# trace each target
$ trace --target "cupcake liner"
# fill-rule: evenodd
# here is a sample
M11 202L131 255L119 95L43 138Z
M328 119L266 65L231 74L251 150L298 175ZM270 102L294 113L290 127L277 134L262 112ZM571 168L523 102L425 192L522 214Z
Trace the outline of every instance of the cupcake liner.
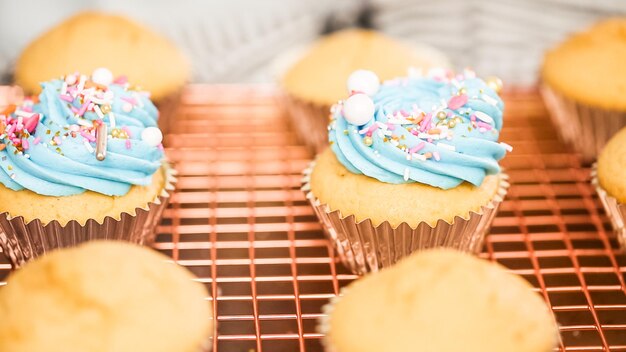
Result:
M328 125L330 121L330 114L331 106L323 104L319 104L308 102L293 96L287 94L285 97L285 104L287 109L290 122L299 140L305 144L311 151L318 153L324 150L328 145Z
M494 198L477 212L470 212L466 219L457 215L451 223L439 219L434 227L424 222L420 223L415 229L405 222L394 228L389 222L385 222L375 227L370 218L358 221L353 214L344 215L338 210L331 210L329 206L320 202L312 193L310 187L310 177L315 161L304 171L303 185L302 189L321 222L326 234L332 241L344 265L354 273L359 275L378 271L395 263L414 252L435 247L447 247L477 254L482 248L484 238L509 187L508 176L502 172L498 189Z
M614 111L594 107L579 103L560 94L553 89L544 84L541 88L541 92L545 102L549 110L551 118L561 139L566 143L572 145L575 151L581 154L582 158L585 163L589 163L596 159L603 147L614 134L626 125L626 112Z
M73 220L63 226L56 220L45 224L39 219L35 219L28 222L21 216L13 216L6 212L0 214L0 246L14 268L18 268L27 262L55 249L75 246L83 242L94 240L121 240L139 244L148 244L154 241L156 228L176 183L175 170L164 162L165 176L165 186L159 195L151 202L142 207L137 207L133 214L124 212L120 214L118 219L108 216L101 220L89 219L83 224Z
M622 248L626 250L626 204L620 202L615 198L609 195L600 185L597 174L597 163L594 163L592 167L591 180L592 185L594 186L607 215L610 220L615 233Z
M154 103L159 111L158 125L161 130L163 134L169 133L176 119L176 113L180 104L184 88L182 87L176 91L170 94Z

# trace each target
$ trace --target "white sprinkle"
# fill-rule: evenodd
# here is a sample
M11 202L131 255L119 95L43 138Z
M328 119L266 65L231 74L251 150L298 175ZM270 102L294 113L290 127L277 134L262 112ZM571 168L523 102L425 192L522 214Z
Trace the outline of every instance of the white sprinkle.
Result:
M76 123L84 127L93 127L93 124L86 120L81 118L78 118Z
M110 99L98 98L94 96L89 99L93 102L93 103L101 105L109 105L113 102Z
M483 112L479 111L475 111L474 114L476 117L482 121L493 125L494 124L494 120L488 115Z
M80 77L79 84L77 86L77 92L79 93L83 91L84 85L87 78L85 75L81 75Z
M413 160L412 159L412 158L411 154L407 154L406 156L406 160L409 161Z
M413 155L412 153L412 156L413 158L418 160L421 161L425 161L427 160L425 156L421 154L414 153Z
M447 108L447 104L446 100L442 98L440 101L441 105L441 109L445 109Z
M34 113L27 112L22 110L16 110L14 114L17 116L18 116L18 123L22 123L22 121L21 119L25 117L28 118L30 118Z
M99 105L94 105L94 110L99 118L102 119L104 119L104 115L101 109L100 109Z
M108 116L109 116L110 127L113 129L114 128L116 128L116 123L115 114L113 112L109 112Z
M62 84L60 95L61 93L61 95L65 95L67 92L67 83L64 81Z
M408 181L409 180L410 172L409 168L405 168L404 175L404 177L403 175L405 181Z
M481 96L482 100L483 100L489 104L495 106L497 105L498 101L492 97L486 94L482 94Z
M439 147L441 147L449 150L454 151L456 150L455 146L444 143L439 142L439 143L435 144Z
M142 100L139 95L136 92L131 95L135 98L135 99L137 103L138 106L142 108L144 107L144 105L142 101Z
M382 130L377 130L376 132L377 134L381 139L385 137L385 136Z
M510 145L504 142L500 142L499 144L503 146L508 152L512 152L513 151L513 147Z
M83 143L85 147L91 155L92 154L94 153L94 149L91 145L87 140L84 140Z
M392 139L391 141L390 139L390 143L394 146L397 147L399 144L400 143L396 140Z

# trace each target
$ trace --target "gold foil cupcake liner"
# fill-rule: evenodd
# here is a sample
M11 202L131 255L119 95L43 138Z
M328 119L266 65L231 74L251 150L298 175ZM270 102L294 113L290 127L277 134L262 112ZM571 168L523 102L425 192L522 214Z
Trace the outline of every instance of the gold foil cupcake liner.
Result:
M626 204L620 202L615 198L609 195L600 185L597 174L597 162L592 165L591 182L599 196L599 198L611 223L618 240L622 248L626 250Z
M121 213L118 219L108 216L101 220L89 219L83 224L73 220L63 226L56 220L45 224L39 219L35 219L28 222L21 216L13 216L6 212L0 214L0 246L14 268L18 268L27 262L55 249L75 246L86 241L97 240L120 240L140 244L149 244L154 241L156 229L163 212L175 187L176 179L176 172L164 161L163 166L165 174L165 185L160 194L151 202L142 207L137 207L133 213Z
M470 212L466 217L456 216L451 223L440 219L434 227L422 221L415 229L405 222L394 228L388 221L375 226L370 218L359 221L351 214L344 215L338 210L333 210L314 196L310 188L310 177L315 161L304 172L302 190L311 204L325 231L338 253L344 265L354 273L361 275L370 272L376 272L395 263L414 252L435 247L446 247L477 254L482 248L484 239L492 223L500 204L503 200L509 188L508 175L502 173L497 191L493 199L477 212Z
M579 103L560 94L553 89L544 84L541 88L541 92L552 120L561 139L566 143L572 146L576 152L580 153L584 162L589 163L596 159L603 147L614 134L626 125L626 112L612 111L586 105Z
M329 145L328 138L328 125L330 121L330 115L331 105L311 103L287 94L284 99L291 125L295 131L298 139L306 145L313 152L318 153L322 151Z

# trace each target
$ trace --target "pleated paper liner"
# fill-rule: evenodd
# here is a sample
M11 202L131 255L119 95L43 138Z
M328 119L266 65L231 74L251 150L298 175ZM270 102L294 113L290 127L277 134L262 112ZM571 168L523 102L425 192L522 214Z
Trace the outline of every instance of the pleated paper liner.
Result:
M594 107L579 103L560 94L553 89L544 84L541 88L541 92L553 122L560 137L564 142L571 145L577 152L581 154L582 158L585 163L590 163L595 160L604 146L613 135L623 127L626 126L626 112L606 110L601 108Z
M424 222L413 228L408 223L402 223L394 228L387 221L375 227L370 219L357 221L354 215L344 215L339 210L332 211L328 205L322 203L312 193L310 187L310 176L314 165L313 161L310 166L304 171L302 190L311 204L320 220L327 235L333 243L344 265L354 273L361 275L370 272L376 272L395 263L414 252L430 248L441 247L446 247L477 254L482 248L484 238L490 227L500 204L503 200L509 187L508 176L502 172L500 176L499 187L494 197L489 204L482 207L479 212L470 212L466 218L458 216L450 223L440 219L434 227Z
M159 195L151 202L142 207L137 207L133 214L124 212L119 215L119 219L107 217L100 221L91 218L82 224L74 220L62 226L57 220L44 224L39 218L26 222L22 216L13 216L6 212L0 214L0 245L14 268L18 268L27 262L55 249L75 246L83 242L94 240L120 240L140 244L149 244L154 241L156 228L176 183L175 171L164 161L163 166L165 174L165 186Z
M610 220L616 235L620 244L623 249L626 249L626 204L620 202L615 198L609 195L601 186L598 179L597 170L597 163L594 163L592 167L591 182L595 188L599 196L599 198L604 208L606 213Z
M291 125L295 131L298 139L306 145L313 153L318 153L324 150L328 145L328 125L330 121L331 105L319 104L305 101L296 97L286 94L284 99Z

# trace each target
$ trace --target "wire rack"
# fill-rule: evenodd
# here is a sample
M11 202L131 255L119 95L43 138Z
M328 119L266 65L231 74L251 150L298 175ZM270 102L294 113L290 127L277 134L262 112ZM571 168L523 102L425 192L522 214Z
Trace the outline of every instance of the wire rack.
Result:
M312 156L296 139L288 124L277 93L268 86L196 86L186 88L172 134L166 136L169 157L176 164L180 177L177 191L164 215L155 247L192 271L211 293L215 318L218 322L213 343L214 351L241 352L321 351L320 335L315 328L322 306L355 278L338 261L332 248L325 239L315 216L300 190L301 173ZM516 148L503 162L512 179L513 184L488 236L482 256L501 263L531 282L550 305L559 323L562 337L561 351L626 351L626 255L620 251L598 199L589 184L589 167L581 164L578 157L558 142L555 132L548 122L545 109L535 90L515 90L506 93L507 113L503 138ZM4 262L0 265L0 281L9 272L9 265Z

